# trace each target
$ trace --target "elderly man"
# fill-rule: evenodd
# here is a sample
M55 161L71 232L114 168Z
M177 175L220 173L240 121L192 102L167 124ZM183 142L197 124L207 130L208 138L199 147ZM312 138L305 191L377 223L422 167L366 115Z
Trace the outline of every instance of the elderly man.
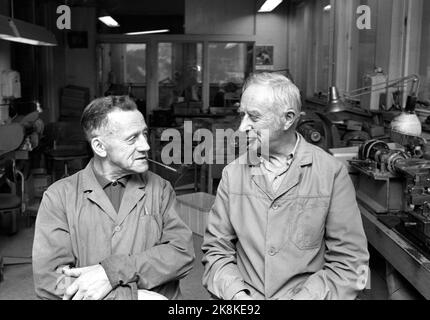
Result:
M255 136L249 140L249 152L230 164L224 169L215 202L210 213L202 247L204 268L203 284L215 298L225 299L354 299L364 287L367 279L368 257L367 244L352 182L344 165L322 150L308 143L294 130L302 107L299 90L290 80L280 74L262 73L251 76L245 84L241 101L241 111L245 113L239 129ZM258 163L249 163L251 150L261 155ZM263 149L268 149L268 154L263 153Z
M180 297L179 279L187 275L192 267L194 256L191 231L177 216L175 194L170 184L148 170L147 152L150 148L147 141L147 127L143 117L132 100L122 96L110 96L97 99L90 103L83 112L81 124L94 153L94 157L85 169L52 185L44 194L37 217L33 251L33 267L36 292L40 298L55 299L128 299L165 297L175 299Z

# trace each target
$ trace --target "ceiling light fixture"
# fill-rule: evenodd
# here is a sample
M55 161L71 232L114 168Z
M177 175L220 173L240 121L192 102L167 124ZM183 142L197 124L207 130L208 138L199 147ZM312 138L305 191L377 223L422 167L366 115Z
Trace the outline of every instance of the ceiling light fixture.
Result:
M258 11L259 12L270 12L276 8L283 0L266 0L265 2Z
M11 17L0 15L0 39L33 45L46 46L56 46L57 42L55 37L53 33L47 29L41 26L35 24L20 20L14 18L14 4L13 0L11 0L10 3L11 13Z
M45 28L41 26L16 19L2 15L0 15L0 39L33 45L48 46L56 46L57 42L54 34Z
M331 5L326 5L328 6L325 6L323 10L326 12L331 10Z
M148 34L161 33L165 33L171 31L168 29L162 29L158 30L152 30L146 31L134 32L126 33L126 35L137 35Z
M231 49L237 46L239 44L237 43L227 43L225 46L225 48L226 50Z
M107 26L110 27L118 27L120 26L118 22L115 19L108 15L106 15L98 17L99 20Z

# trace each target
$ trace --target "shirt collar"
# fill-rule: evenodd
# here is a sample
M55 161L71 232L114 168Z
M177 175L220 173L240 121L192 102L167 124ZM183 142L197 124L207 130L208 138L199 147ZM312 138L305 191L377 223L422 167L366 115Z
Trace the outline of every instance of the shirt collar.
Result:
M95 170L94 166L94 162L92 162L91 167L92 170L95 176L97 181L99 182L100 186L104 189L112 184L116 182L123 186L124 187L126 187L128 181L130 176L128 175L125 176L113 181L108 180L107 178L101 175Z
M279 167L275 166L268 161L262 157L261 158L261 162L266 170L273 172L279 172L279 171L283 172L287 170L291 164L295 156L298 147L300 142L300 135L296 133L296 137L297 137L295 146L291 152L287 157L286 161L283 165Z

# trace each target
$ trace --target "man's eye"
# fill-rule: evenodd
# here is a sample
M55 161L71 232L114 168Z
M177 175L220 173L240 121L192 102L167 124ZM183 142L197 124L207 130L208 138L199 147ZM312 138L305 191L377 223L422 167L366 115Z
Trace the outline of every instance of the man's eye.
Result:
M133 136L129 138L128 141L131 142L135 140L136 138L136 136Z

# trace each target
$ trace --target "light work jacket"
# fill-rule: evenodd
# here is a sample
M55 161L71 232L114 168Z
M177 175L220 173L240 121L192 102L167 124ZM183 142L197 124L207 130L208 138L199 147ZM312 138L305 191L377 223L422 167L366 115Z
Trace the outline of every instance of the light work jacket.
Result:
M354 299L365 286L368 274L368 263L369 257L366 238L356 200L355 190L346 168L342 163L321 149L308 143L301 137L294 159L278 190L274 193L266 181L259 165L240 164L244 159L240 158L225 167L214 204L209 214L207 226L202 247L204 269L203 284L214 297L222 299L232 299L238 291L247 290L255 299Z

